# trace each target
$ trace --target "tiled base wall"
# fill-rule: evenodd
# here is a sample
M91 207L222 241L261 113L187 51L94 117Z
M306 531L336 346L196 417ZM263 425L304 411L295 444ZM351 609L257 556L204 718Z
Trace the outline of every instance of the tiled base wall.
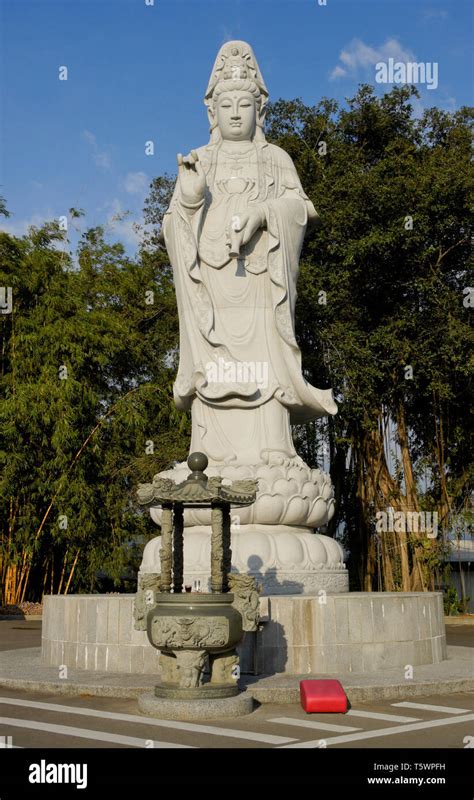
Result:
M301 595L280 595L263 598L261 631L247 636L240 648L242 672L249 672L254 666L259 674L285 673L289 674L371 672L398 667L437 663L446 658L446 646L442 597L441 593L344 593L313 597ZM133 628L133 595L67 595L44 597L42 649L44 663L57 666L64 665L89 670L158 675L158 652L149 644L146 633Z
M290 674L323 673L327 674L373 672L399 667L436 663L446 659L446 643L442 597L442 593L362 593L352 592L313 598L298 596L290 599L283 596L270 598L270 618L260 634L257 649L258 671L262 673L283 672Z

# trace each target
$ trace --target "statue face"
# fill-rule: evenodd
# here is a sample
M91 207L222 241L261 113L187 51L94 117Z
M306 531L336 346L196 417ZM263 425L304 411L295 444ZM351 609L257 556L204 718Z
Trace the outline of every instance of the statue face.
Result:
M230 91L222 94L218 97L216 108L216 112L217 122L223 139L237 141L250 141L253 137L255 132L257 115L256 102L254 96L247 92L238 91L234 92Z

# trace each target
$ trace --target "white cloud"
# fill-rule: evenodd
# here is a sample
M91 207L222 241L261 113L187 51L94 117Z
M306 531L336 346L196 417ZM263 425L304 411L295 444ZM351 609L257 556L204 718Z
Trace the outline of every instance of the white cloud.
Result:
M130 172L125 176L124 183L125 192L132 194L144 195L148 188L150 181L145 172L140 171L136 172Z
M101 150L97 142L96 136L91 132L87 130L83 130L83 137L91 147L94 161L95 163L100 169L107 170L111 169L111 160L110 155L106 150Z
M345 69L338 65L332 70L331 75L331 79L336 79L336 78L345 76L347 74Z
M105 233L110 236L116 241L121 242L135 250L141 242L142 236L140 231L136 229L137 224L143 225L143 221L136 218L135 214L125 209L118 198L115 198L100 209L100 218L90 225L103 224ZM26 235L30 226L40 227L46 222L58 220L59 216L51 208L44 213L34 213L28 218L15 219L15 214L8 218L0 217L0 231L19 237ZM68 214L68 238L74 241L78 238L77 230L75 232ZM54 246L60 251L69 249L67 242L57 241Z
M16 219L14 213L8 219L6 218L0 217L0 230L8 233L13 236L20 237L26 235L30 226L41 227L45 222L53 220L57 218L52 210L48 210L45 214L35 213L30 218Z
M442 20L447 19L449 15L447 10L441 9L426 9L422 11L422 18L424 21L435 20Z
M135 248L140 244L141 240L140 232L136 230L137 223L131 212L123 208L119 198L115 198L111 202L107 204L110 210L108 214L105 226L105 230L107 234L113 234L114 238Z
M44 213L34 213L28 218L23 218L15 219L15 215L13 212L11 217L7 219L0 217L0 230L18 238L26 236L30 227L41 228L46 222L59 221L59 215L56 215L50 208ZM69 244L68 240L73 232L69 226L66 235L63 239L54 241L51 245L56 251L67 253L69 252Z
M339 59L340 63L335 66L329 75L332 80L344 77L354 77L361 73L365 72L379 62L386 61L391 58L397 61L416 61L415 56L411 51L403 47L399 41L395 38L387 39L381 46L373 48L355 37L345 49L340 52Z
M410 98L410 103L412 107L413 111L413 115L415 119L421 119L424 113L427 108L424 103L422 99L414 96Z

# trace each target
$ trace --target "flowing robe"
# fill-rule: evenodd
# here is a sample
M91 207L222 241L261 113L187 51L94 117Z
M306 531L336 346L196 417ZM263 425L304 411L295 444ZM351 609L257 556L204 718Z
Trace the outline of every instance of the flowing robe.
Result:
M319 390L307 382L301 372L301 354L294 335L294 315L299 259L309 215L316 216L315 210L303 190L291 158L281 149L264 141L249 143L243 156L226 149L226 143L211 144L197 150L206 176L207 191L199 208L189 209L183 204L178 181L163 223L164 238L173 268L180 327L180 362L174 389L174 399L178 408L192 410L192 433L191 452L198 450L207 453L210 464L255 464L271 462L273 454L291 458L295 456L290 424L303 422L338 412L331 390ZM234 221L255 205L264 210L267 226L256 233L237 258L230 258L228 243Z

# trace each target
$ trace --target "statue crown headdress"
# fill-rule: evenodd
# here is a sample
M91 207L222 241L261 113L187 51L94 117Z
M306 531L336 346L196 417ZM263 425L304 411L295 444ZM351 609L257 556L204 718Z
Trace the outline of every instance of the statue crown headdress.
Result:
M211 75L205 96L205 104L209 105L217 85L224 81L246 80L255 83L263 97L265 102L268 98L269 94L251 46L247 43L242 41L231 41L224 44L219 51Z

